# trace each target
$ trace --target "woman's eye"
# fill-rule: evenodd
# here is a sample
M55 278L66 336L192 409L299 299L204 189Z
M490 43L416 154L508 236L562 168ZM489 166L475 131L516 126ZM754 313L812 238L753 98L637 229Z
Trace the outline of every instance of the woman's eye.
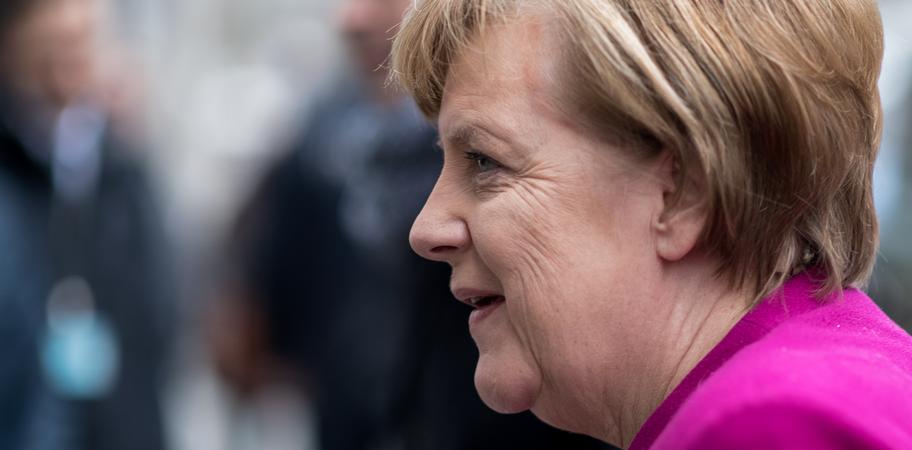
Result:
M491 158L479 152L470 151L465 153L466 158L474 163L475 167L478 171L480 173L488 172L500 168L500 164Z

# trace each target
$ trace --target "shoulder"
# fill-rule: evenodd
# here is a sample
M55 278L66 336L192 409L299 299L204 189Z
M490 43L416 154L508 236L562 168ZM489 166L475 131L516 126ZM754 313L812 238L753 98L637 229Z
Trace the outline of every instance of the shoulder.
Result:
M671 446L669 440L658 441L654 449L668 448L685 449L738 449L742 450L799 449L853 449L857 448L874 449L907 448L910 442L907 438L884 439L882 430L870 428L834 411L826 406L794 398L780 398L744 403L694 429L694 433L685 439L676 440Z
M657 443L674 442L674 446L657 448L912 448L912 374L912 339L880 313L865 295L850 295L843 303L821 308L782 323L758 341L739 352L703 382L682 406Z

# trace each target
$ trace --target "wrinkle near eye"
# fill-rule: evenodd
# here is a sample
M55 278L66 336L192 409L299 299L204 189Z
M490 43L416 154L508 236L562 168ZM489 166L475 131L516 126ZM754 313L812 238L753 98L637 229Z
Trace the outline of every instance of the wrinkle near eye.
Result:
M515 180L511 179L509 175L498 173L490 174L476 174L473 178L474 192L476 196L483 200L488 200L495 196L505 193L511 190Z
M476 192L486 200L495 194L501 194L507 192L513 192L522 203L527 203L526 207L532 210L542 212L555 205L545 206L552 202L547 198L567 197L559 191L566 189L573 182L575 177L571 169L554 163L536 162L526 159L520 162L507 160L515 165L515 169L497 159L500 166L497 170L479 173L475 178L477 186ZM568 205L574 204L576 200L572 198L567 198L556 204L564 203Z

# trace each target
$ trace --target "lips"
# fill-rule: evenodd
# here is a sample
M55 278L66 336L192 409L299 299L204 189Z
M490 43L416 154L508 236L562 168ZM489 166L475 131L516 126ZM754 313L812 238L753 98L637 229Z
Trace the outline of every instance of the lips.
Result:
M506 300L504 296L497 291L489 290L466 288L453 289L454 296L460 301L470 306L474 309L471 313L469 319L469 323L470 327L477 325L482 320L487 317L504 304Z
M457 300L470 306L477 309L485 307L503 299L502 293L497 290L474 287L460 286L454 284L451 288L454 296Z
M490 296L476 297L472 299L475 302L470 304L475 308L471 313L469 317L469 323L470 327L474 327L487 317L494 313L501 306L505 303L505 297L497 295L492 295Z
M505 301L505 297L498 295L489 295L487 296L481 296L471 297L463 301L463 302L468 304L477 310L482 309L488 308L496 305Z
M459 301L468 305L474 309L470 316L469 322L472 326L486 317L505 303L506 299L499 291L475 288L460 287L452 289L453 294Z

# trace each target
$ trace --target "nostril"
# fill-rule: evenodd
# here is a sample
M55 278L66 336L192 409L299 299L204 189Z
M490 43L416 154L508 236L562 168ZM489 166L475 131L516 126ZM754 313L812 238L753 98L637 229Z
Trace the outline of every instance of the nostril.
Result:
M457 250L457 247L453 246L436 246L431 249L431 253L436 254L446 253L451 252Z

